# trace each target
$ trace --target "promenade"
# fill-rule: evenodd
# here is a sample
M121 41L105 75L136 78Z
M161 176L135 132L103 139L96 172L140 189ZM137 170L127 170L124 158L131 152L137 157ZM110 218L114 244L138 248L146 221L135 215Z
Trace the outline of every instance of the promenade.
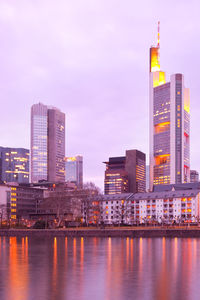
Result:
M91 228L93 227L85 228L78 228L56 229L0 229L0 236L17 236L21 237L25 236L59 237L124 237L137 238L144 237L148 238L157 237L172 237L170 238L179 237L191 237L189 238L196 237L200 237L200 227L194 226L172 227L168 227L110 227L102 229L100 228Z

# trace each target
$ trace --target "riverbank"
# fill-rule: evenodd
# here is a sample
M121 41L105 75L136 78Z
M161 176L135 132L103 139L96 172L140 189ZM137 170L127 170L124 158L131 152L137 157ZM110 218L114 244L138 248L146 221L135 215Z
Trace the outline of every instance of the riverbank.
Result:
M93 228L79 228L57 229L0 229L0 236L9 236L7 237L13 236L22 237L26 236L30 237L33 236L38 237L36 236L43 237L128 237L132 238L147 237L153 238L152 237L186 237L200 237L200 227L173 227L169 228L165 227L122 227L120 228L107 228L103 229Z

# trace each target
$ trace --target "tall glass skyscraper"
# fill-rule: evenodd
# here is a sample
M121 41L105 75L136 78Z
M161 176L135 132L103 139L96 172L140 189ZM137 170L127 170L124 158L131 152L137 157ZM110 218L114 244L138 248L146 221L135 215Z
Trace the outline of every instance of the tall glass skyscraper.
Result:
M190 180L190 108L189 89L185 88L184 83L184 76L181 74L175 74L170 77L170 81L166 83L165 73L160 68L160 63L159 56L160 52L159 33L158 29L158 45L150 47L150 190L156 184L169 184L189 182Z
M66 174L65 178L66 182L72 182L78 185L76 186L81 188L83 185L83 157L79 155L72 157L66 157L65 160L65 170Z
M47 159L48 131L48 123L47 106L40 103L38 104L34 104L31 109L31 182L37 182L40 180L47 180L47 163L48 157Z
M65 153L65 114L56 108L49 107L40 103L38 104L34 104L31 109L31 182L37 182L41 180L46 180L54 182L65 181L65 165L64 161Z

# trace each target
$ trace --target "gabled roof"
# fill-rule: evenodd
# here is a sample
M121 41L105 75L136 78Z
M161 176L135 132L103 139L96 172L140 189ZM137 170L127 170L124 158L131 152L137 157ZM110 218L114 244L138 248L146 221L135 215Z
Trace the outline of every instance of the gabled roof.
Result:
M199 192L200 194L200 190L176 190L174 191L154 192L146 193L140 193L132 194L132 196L130 196L129 200L149 200L156 199L173 198L178 198L191 197L195 197Z
M189 183L177 184L161 185L154 185L153 190L153 192L159 192L168 191L172 191L173 189L176 190L195 190L193 189L197 190L200 189L200 182L196 182L194 183Z

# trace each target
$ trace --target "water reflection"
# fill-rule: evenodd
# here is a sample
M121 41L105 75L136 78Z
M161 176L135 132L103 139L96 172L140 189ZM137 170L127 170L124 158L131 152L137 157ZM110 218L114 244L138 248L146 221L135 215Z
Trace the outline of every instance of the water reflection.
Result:
M119 300L123 299L166 300L194 300L199 299L200 289L199 281L200 269L200 239L183 239L175 238L171 239L159 238L155 239L111 238L44 238L12 237L8 238L0 237L0 300L55 299L59 300L72 299L112 299Z

